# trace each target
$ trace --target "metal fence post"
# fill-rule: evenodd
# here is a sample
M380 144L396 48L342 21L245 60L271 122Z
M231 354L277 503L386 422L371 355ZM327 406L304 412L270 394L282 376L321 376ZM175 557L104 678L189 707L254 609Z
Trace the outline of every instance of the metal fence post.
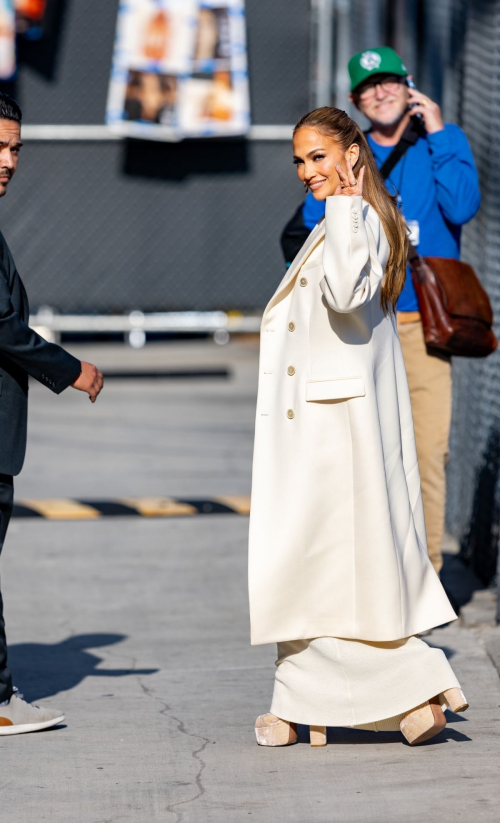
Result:
M336 106L347 111L351 116L353 107L349 101L350 84L348 70L348 61L352 55L351 34L351 0L336 0L335 7L335 34L334 75L333 82L334 92L333 99Z
M315 43L313 62L313 92L314 106L317 108L331 105L332 99L333 38L333 28L335 0L312 0L313 26L313 35Z

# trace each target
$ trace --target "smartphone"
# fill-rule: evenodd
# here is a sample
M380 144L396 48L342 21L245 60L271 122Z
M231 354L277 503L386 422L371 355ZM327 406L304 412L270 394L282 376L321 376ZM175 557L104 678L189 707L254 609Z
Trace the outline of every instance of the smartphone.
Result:
M408 88L412 89L416 89L416 85L411 77L407 76L405 79L406 84ZM423 121L423 115L419 112L420 113L416 113L415 117L419 119L422 123ZM414 103L413 104L409 104L408 108L411 110L413 108L418 104Z

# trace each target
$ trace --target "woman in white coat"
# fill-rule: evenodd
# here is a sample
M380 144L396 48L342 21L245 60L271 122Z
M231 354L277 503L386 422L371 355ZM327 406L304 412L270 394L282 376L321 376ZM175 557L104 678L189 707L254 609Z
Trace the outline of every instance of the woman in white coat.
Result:
M262 745L286 745L296 741L296 723L310 725L312 745L325 745L327 725L401 731L412 745L427 739L445 727L444 709L463 710L468 707L455 675L441 650L430 648L417 634L457 618L428 559L419 476L407 380L393 310L404 283L408 240L405 223L380 177L365 138L357 124L339 109L321 108L301 118L294 131L293 148L298 175L316 199L326 200L326 215L311 234L270 301L263 315L250 526L249 579L252 644L278 643L278 658L271 712L256 719L257 742Z

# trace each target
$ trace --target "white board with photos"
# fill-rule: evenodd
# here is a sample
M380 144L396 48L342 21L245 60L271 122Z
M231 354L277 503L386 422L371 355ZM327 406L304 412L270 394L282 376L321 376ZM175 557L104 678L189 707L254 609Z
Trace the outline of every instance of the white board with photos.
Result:
M15 12L13 0L0 0L0 80L8 80L12 78L16 71L16 53L15 38L16 34L15 25Z
M123 135L162 140L245 134L250 126L250 117L244 0L120 0L117 28L107 107L106 123Z

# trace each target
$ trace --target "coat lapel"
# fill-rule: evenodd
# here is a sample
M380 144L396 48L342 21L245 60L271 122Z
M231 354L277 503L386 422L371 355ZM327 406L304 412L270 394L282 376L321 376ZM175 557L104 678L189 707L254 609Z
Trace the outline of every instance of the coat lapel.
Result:
M278 302L283 292L296 276L304 263L316 246L322 239L325 233L325 222L323 218L314 228L294 260L267 306L265 310L264 315Z

